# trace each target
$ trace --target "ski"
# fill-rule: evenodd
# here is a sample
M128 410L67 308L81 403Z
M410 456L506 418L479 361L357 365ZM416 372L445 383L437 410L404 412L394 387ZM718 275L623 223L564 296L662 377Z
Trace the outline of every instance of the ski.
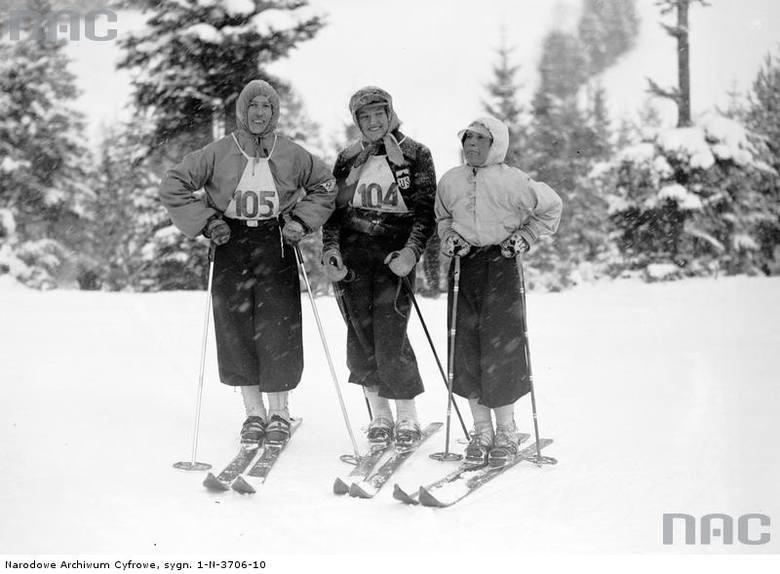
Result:
M240 475L235 478L230 486L234 490L242 494L255 494L256 488L263 484L282 451L286 448L293 435L302 422L302 418L295 418L291 420L290 433L290 437L283 442L279 443L266 441L264 451L246 474L246 478Z
M393 442L386 446L376 447L364 456L359 458L358 462L349 474L344 477L338 477L334 480L333 489L334 494L340 495L344 495L348 493L351 485L354 481L363 479L371 473L374 467L383 456L387 452L393 447Z
M468 462L462 462L458 467L443 477L423 487L428 491L457 480L463 473L474 471L474 470L484 468L485 464L476 464ZM393 493L393 498L406 504L415 505L420 504L419 497L420 489L412 493L408 493L395 483ZM530 438L530 434L524 433L518 433L519 444L522 444Z
M262 450L262 446L258 445L249 446L242 446L238 452L223 470L216 476L210 471L202 484L210 491L228 491L231 483L243 472L247 469L254 459L257 454Z
M423 431L419 441L407 448L397 448L390 458L386 461L372 474L364 479L352 483L349 490L349 496L363 498L373 498L393 474L407 459L411 457L421 444L439 430L444 424L440 422L430 423Z
M448 507L463 499L477 489L495 478L522 461L531 459L538 451L535 443L521 450L513 460L502 466L496 467L485 465L463 472L456 478L440 485L427 487L420 487L418 497L420 505L432 507ZM540 439L540 449L552 444L552 439Z

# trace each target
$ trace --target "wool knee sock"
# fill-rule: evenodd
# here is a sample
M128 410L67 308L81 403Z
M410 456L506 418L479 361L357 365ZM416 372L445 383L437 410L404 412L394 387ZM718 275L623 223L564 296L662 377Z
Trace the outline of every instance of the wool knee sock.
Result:
M418 418L416 408L416 404L414 399L402 400L395 400L396 404L397 422L405 421L416 424L418 423Z
M514 432L516 430L516 426L514 418L514 404L504 405L493 409L496 417L496 428L500 427Z
M277 415L283 417L286 421L290 421L290 418L288 406L288 401L289 391L283 391L281 392L275 392L267 393L269 406L269 416Z
M260 416L264 421L268 420L266 409L262 399L262 394L256 384L251 386L241 386L241 391L247 417L252 416Z
M469 405L474 423L475 432L479 433L488 432L492 435L493 433L493 426L490 408L480 404L476 398L471 398L469 401Z
M385 418L392 423L393 419L392 411L390 407L390 403L388 399L380 396L376 387L364 387L364 392L371 408L372 420L375 420L379 417Z

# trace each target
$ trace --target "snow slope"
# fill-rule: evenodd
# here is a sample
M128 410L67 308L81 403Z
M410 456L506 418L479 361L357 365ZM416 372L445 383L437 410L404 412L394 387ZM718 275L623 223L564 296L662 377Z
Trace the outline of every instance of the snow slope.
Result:
M116 294L69 291L37 292L0 284L0 371L4 383L0 387L0 554L96 554L283 553L478 554L490 546L511 553L692 553L777 554L779 532L765 546L723 545L717 537L710 546L661 545L662 513L762 513L780 521L780 460L775 443L780 433L777 351L780 347L780 279L740 277L655 284L624 281L583 286L563 294L529 294L529 323L541 434L557 441L547 451L561 462L542 469L522 464L451 509L407 508L391 498L392 483L372 501L331 495L332 479L345 469L337 455L352 451L308 303L304 298L307 363L302 384L292 397L293 412L306 420L263 488L255 497L207 493L200 484L203 476L173 470L172 462L189 459L205 293ZM220 466L231 456L243 416L240 395L217 383L213 338L208 358L198 459ZM410 331L429 388L418 405L423 421L444 420L447 393L415 317ZM445 447L441 431L396 475L399 483L410 489L445 472L446 465L426 456ZM333 298L317 299L342 382L346 379L343 325ZM445 351L444 297L419 300L440 351ZM368 422L362 396L355 387L341 384L355 431ZM517 408L521 429L532 433L529 398L522 399ZM453 438L463 436L453 415ZM467 404L459 403L468 422Z

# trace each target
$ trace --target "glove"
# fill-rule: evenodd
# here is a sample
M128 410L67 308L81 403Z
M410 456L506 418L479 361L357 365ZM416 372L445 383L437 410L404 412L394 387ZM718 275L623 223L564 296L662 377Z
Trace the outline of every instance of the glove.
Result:
M457 256L465 256L470 250L471 245L456 232L451 232L446 238L442 245L441 249L442 253L450 257Z
M323 261L324 269L327 279L332 282L338 282L345 278L348 272L348 270L344 265L339 249L328 249L323 255Z
M399 251L395 251L391 253L385 258L384 263L389 265L392 272L399 277L405 277L414 269L417 263L417 259L415 253L409 247L404 247Z
M285 241L289 244L294 245L300 242L306 234L306 231L304 227L298 220L291 219L286 222L282 230L282 235Z
M214 217L208 221L206 226L203 231L203 235L211 240L217 246L223 245L229 241L231 233L230 228L224 220L218 217Z
M516 255L528 252L530 248L529 244L526 241L518 232L516 232L506 239L500 244L501 248L501 254L506 258L514 258Z

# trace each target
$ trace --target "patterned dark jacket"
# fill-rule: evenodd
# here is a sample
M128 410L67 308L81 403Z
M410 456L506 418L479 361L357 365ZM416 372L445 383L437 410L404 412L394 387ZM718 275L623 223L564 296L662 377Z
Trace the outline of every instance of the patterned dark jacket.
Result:
M428 148L396 130L394 134L398 141L407 165L400 167L390 164L397 186L410 213L401 215L353 208L351 204L357 184L347 185L346 181L357 157L352 148L342 151L337 158L333 171L338 187L338 192L335 211L323 227L323 251L339 247L342 231L355 231L377 236L408 234L405 245L411 249L419 260L427 242L435 230L434 204L436 191L436 176L431 154ZM380 143L378 153L385 152Z

